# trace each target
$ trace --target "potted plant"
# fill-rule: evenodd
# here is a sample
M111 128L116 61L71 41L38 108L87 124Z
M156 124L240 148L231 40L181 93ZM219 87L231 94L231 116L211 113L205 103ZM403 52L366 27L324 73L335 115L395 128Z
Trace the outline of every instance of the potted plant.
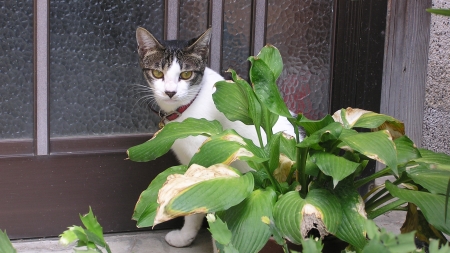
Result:
M308 237L323 239L328 236L333 236L348 244L347 250L358 252L375 252L372 247L386 247L390 237L398 246L400 237L387 236L385 232L378 232L371 220L380 215L392 210L405 210L406 218L402 231L407 233L407 252L415 250L414 237L428 243L430 238L439 239L441 243L446 241L442 233L450 234L448 202L450 178L450 156L418 148L404 133L404 124L393 117L359 109L342 109L319 120L310 120L301 114L296 117L291 116L276 86L276 81L283 69L281 55L275 47L267 44L257 56L248 58L252 65L249 74L251 85L237 75L235 71L229 70L233 80L217 82L213 97L216 107L232 121L238 120L248 125L254 125L259 137L259 146L239 135L233 130L224 130L218 122L189 118L182 122L172 122L156 133L152 139L127 151L130 160L142 162L153 160L168 152L176 139L199 135L207 136L208 140L204 143L188 165L182 165L169 168L158 175L141 195L134 212L133 217L139 227L152 226L173 218L201 212L206 213L212 235L223 252L258 252L272 236L288 252L287 241L316 249L320 253L321 243ZM272 126L279 116L285 116L296 129L303 128L306 136L300 143L298 130L295 137L272 133ZM387 175L393 175L395 180L384 184L371 191L362 198L357 191L359 187L372 180ZM370 160L375 160L385 165L384 169L364 178L358 178ZM228 165L237 159L244 161L254 170L243 174ZM262 136L260 129L267 133Z

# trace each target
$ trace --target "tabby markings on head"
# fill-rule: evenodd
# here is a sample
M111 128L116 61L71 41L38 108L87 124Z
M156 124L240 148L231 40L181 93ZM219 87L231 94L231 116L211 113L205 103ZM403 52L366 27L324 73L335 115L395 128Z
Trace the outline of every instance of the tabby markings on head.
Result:
M197 38L188 41L182 40L177 40L159 41L149 32L142 28L138 28L136 35L138 44L139 62L145 77L154 95L154 97L161 110L167 114L177 112L178 108L188 105L195 99L201 88L200 85L202 80L208 57L211 31L210 29Z

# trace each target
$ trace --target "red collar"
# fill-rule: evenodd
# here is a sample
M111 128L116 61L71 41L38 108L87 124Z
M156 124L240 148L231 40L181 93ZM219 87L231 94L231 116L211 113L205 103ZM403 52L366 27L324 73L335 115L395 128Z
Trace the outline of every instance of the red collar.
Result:
M191 102L185 105L179 107L175 110L171 112L167 113L162 113L161 111L157 111L152 108L150 109L157 114L158 114L161 119L161 120L159 123L159 127L162 128L163 128L165 124L165 120L172 121L176 119L181 116L181 114L189 108L189 107L194 101L196 97L191 101Z
M195 99L188 104L182 106L176 109L176 110L169 114L165 114L165 116L163 116L163 118L169 120L167 121L172 121L178 118L192 103Z

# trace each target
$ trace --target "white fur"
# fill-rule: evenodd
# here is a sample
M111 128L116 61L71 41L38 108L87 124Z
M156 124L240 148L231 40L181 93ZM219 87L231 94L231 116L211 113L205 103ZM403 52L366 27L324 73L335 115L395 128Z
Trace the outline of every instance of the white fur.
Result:
M188 103L193 100L201 87L202 86L196 86L190 87L189 81L178 78L181 72L180 64L179 66L176 58L174 58L173 62L164 74L164 79L156 79L151 86L155 96L155 100L163 111L167 112L171 112L175 110L179 107ZM176 94L171 98L164 92L176 92Z
M196 87L191 87L191 89L200 90L194 101L182 115L173 121L180 122L190 117L195 118L204 118L210 120L218 120L225 129L233 129L243 136L252 140L257 146L259 144L256 132L254 126L248 126L238 121L232 122L227 119L224 114L218 111L215 106L212 97L215 90L214 84L219 81L223 80L223 77L206 67L201 84ZM172 64L166 75L168 77L164 84L159 82L155 82L155 98L161 108L166 111L172 111L179 107L190 102L193 98L192 93L187 91L188 87L182 79L177 85L176 80L180 73L180 68L178 64ZM185 217L185 223L182 229L170 232L166 236L166 241L171 245L177 247L183 247L191 244L201 226L204 214L198 214ZM172 149L179 160L181 164L188 164L192 157L207 137L197 136L177 140L172 147ZM285 117L280 117L277 123L273 128L274 132L283 131L295 137L295 134L292 126ZM245 162L237 161L231 165L243 172L247 172L250 169ZM165 94L165 90L174 91L176 86L177 94L171 99ZM230 103L233 103L233 98L229 97Z

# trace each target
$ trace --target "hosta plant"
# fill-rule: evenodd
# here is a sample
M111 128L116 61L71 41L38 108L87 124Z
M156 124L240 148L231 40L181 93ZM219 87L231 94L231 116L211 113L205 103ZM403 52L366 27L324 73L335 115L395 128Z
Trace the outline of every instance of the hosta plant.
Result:
M103 229L99 223L93 213L91 208L89 208L89 212L84 215L80 215L80 219L83 224L85 228L75 225L70 227L60 235L60 243L64 245L68 245L76 241L74 252L76 253L80 252L89 253L101 253L103 252L102 248L106 250L107 253L111 253L110 247L105 241L103 233ZM87 249L79 249L85 247Z
M262 49L258 56L250 57L251 66L249 74L251 84L240 78L235 71L230 70L233 81L218 81L213 98L217 108L233 121L238 120L248 125L254 125L259 137L259 143L254 143L231 130L224 130L217 121L189 118L182 122L172 122L156 133L152 139L127 151L130 160L142 162L153 160L167 153L176 139L200 135L208 137L188 165L182 165L169 168L158 175L141 195L134 212L133 217L139 227L153 226L170 219L195 213L207 213L212 235L222 252L258 252L272 236L287 251L286 241L308 247L321 244L308 242L310 236L322 239L328 236L333 236L348 243L347 251L368 252L366 247L375 247L372 238L377 238L367 221L391 210L404 210L406 220L401 232L408 233L415 230L416 239L428 243L430 237L446 242L442 233L450 233L448 198L450 171L450 156L419 148L405 135L403 123L393 117L364 110L348 108L340 110L319 120L311 120L301 114L292 117L275 84L283 69L280 53L275 47L268 45ZM295 137L272 132L272 127L279 116L286 116L295 129L303 129L305 136L301 142L298 131ZM368 182L388 174L395 179L380 186L361 197L357 189ZM358 177L371 159L386 165L384 169L366 177ZM243 174L232 167L231 163L237 159L245 162L254 170Z

